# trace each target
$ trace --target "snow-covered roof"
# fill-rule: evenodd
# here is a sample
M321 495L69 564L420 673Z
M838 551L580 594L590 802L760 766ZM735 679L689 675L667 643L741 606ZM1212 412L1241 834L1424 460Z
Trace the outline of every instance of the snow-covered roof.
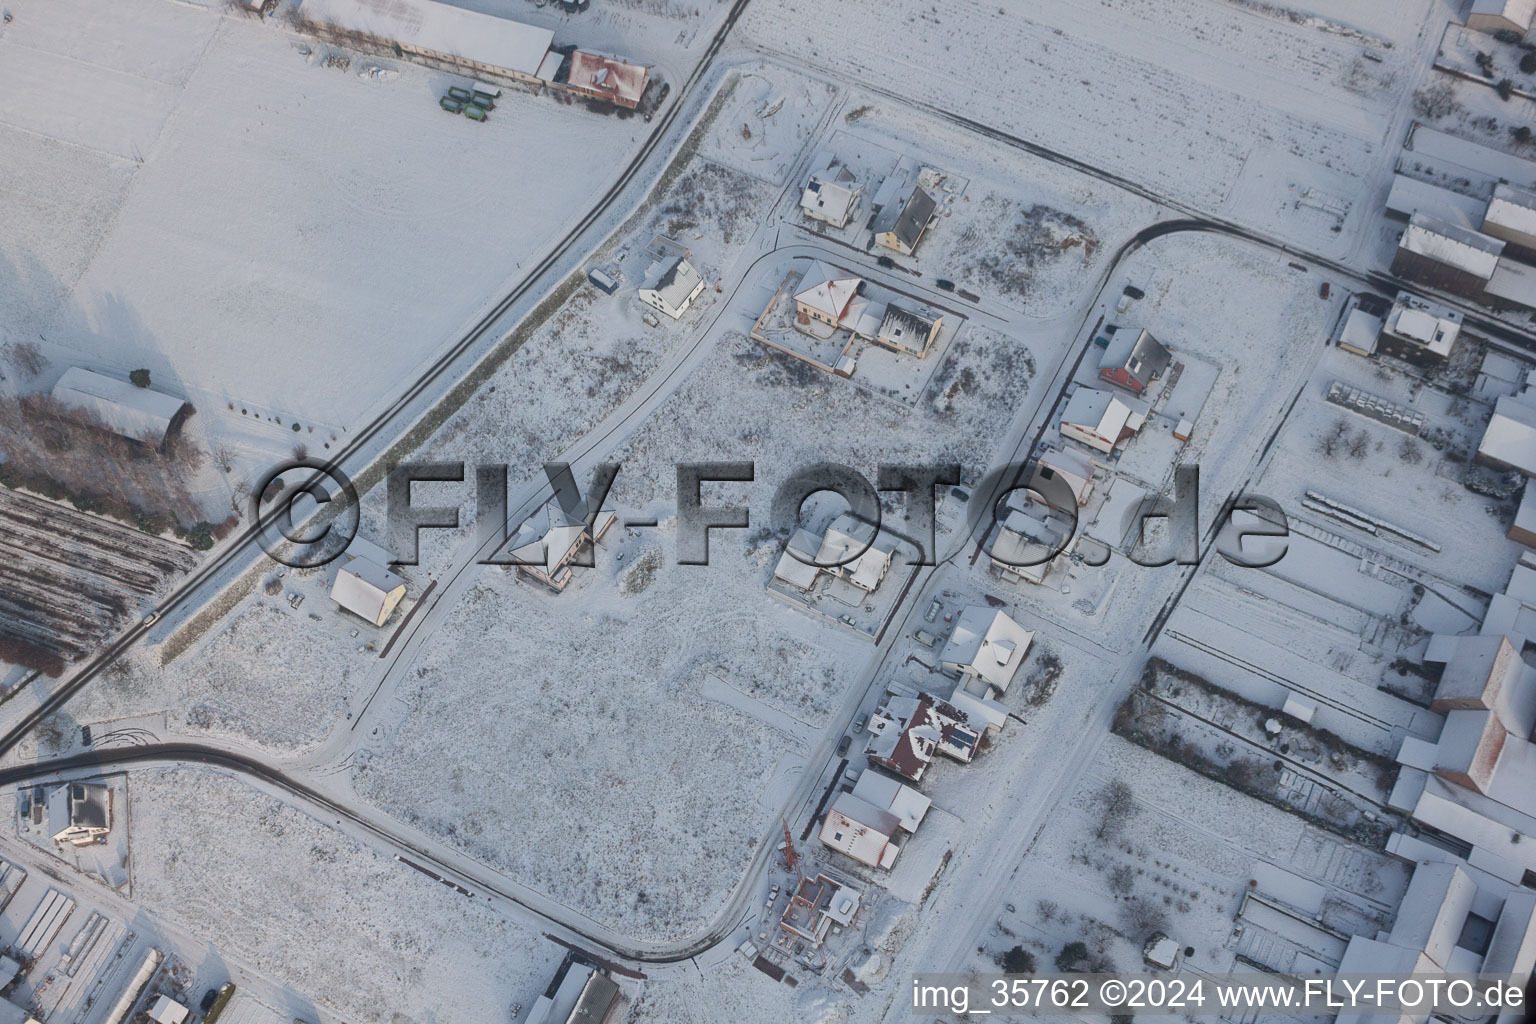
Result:
M915 247L937 208L937 201L914 181L910 188L882 207L874 219L872 229L875 235L891 233L903 248L910 250Z
M160 1024L182 1024L187 1020L190 1011L186 1006L162 994L157 997L148 1011L149 1019Z
M1409 292L1400 292L1385 321L1384 330L1391 334L1418 344L1443 358L1448 355L1459 333L1463 318L1462 313Z
M950 703L958 710L964 714L969 724L980 729L992 728L1001 729L1006 722L1008 714L1007 708L998 701L973 694L965 689L967 681L962 679L956 685L949 699Z
M330 596L342 608L378 625L382 625L405 590L405 579L366 558L353 557L339 569Z
M894 862L896 849L889 840L898 833L900 822L896 815L849 793L840 793L827 813L819 838L824 844L840 851L865 865L888 867Z
M836 158L832 158L823 170L812 173L802 194L801 206L809 215L837 223L844 223L860 192L859 185L852 172Z
M1395 177L1385 205L1388 211L1410 218L1417 213L1423 213L1436 218L1469 227L1480 222L1486 209L1484 201L1399 173Z
M928 317L893 304L888 304L878 330L878 337L915 350L920 350L926 345L940 317Z
M1459 866L1446 863L1424 863L1416 867L1407 890L1399 906L1397 917L1387 939L1390 943L1404 948L1423 951L1432 961L1444 968L1466 920L1478 887L1470 876Z
M647 82L649 68L610 57L575 49L571 55L571 64L567 79L568 84L599 93L615 102L632 108L638 104Z
M1405 147L1414 154L1414 162L1435 165L1454 165L1450 167L1438 166L1440 170L1456 172L1452 176L1478 180L1478 187L1486 189L1482 195L1490 195L1494 186L1501 181L1508 181L1522 187L1536 186L1536 163L1450 133L1416 123L1411 130Z
M1536 962L1536 893L1526 889L1517 889L1506 896L1487 948L1483 964L1479 970L1483 973L1529 977Z
M1079 387L1069 400L1062 417L1065 424L1089 428L1102 437L1115 440L1127 425L1132 413L1130 406L1108 391L1093 388Z
M1478 455L1510 466L1529 476L1536 475L1536 409L1524 397L1500 396L1495 402L1495 409L1478 448Z
M655 294L668 309L681 309L702 283L702 276L685 257L679 255L654 262L649 269L640 290Z
M1505 257L1501 257L1493 274L1484 288L1487 295L1529 309L1536 309L1536 267Z
M1492 786L1494 774L1508 737L1506 730L1495 713L1490 710L1453 710L1448 713L1437 744L1433 769L1437 774L1453 776L1457 782L1468 782L1479 792L1486 793Z
M127 382L79 367L70 367L62 376L51 391L54 400L65 406L86 412L117 434L135 440L161 444L186 403L182 400L148 388L139 388Z
M877 535L876 528L851 513L842 513L830 524L818 547L815 561L821 566L840 575L866 590L874 591L888 570L896 542L883 535ZM844 562L853 551L862 551L857 556Z
M1358 307L1354 307L1349 312L1338 339L1339 346L1362 354L1368 355L1374 352L1379 334L1383 326L1383 320Z
M1449 710L1445 705L1496 710L1502 706L1506 692L1512 694L1526 671L1517 649L1503 633L1456 637L1452 651L1443 669L1434 696L1435 711Z
M898 819L901 828L910 833L916 831L931 804L931 799L915 789L887 776L874 772L864 772L854 786L852 795L876 807L886 809Z
M1029 486L1036 491L1053 507L1070 508L1063 497L1052 492L1058 489L1054 484L1059 482L1070 490L1074 506L1083 503L1091 492L1094 469L1090 459L1076 451L1047 449L1038 453Z
M1513 523L1513 528L1536 536L1536 488L1528 485L1523 488L1522 495ZM1517 566L1517 571L1525 567ZM1532 570L1526 569L1528 573Z
M966 674L977 676L1001 692L1006 692L1029 649L1034 633L1025 629L1001 611L981 606L971 606L961 613L941 655L941 660L946 667L953 667Z
M1469 15L1473 17L1480 16L1500 17L1521 26L1525 30L1529 30L1536 15L1536 0L1474 0Z
M470 10L434 0L300 0L299 15L303 20L398 43L406 47L432 52L529 76L536 76L553 42L552 30Z
M99 783L68 782L55 787L48 792L46 800L50 836L57 840L64 840L73 835L92 835L106 832L110 827L110 791L107 785Z
M862 279L848 271L834 267L820 260L814 260L800 281L800 290L794 296L796 302L803 304L836 320L842 320L850 303L856 295Z
M1400 241L1400 248L1432 260L1449 265L1486 280L1492 277L1504 246L1503 241L1419 212L1413 216Z
M1526 235L1536 236L1536 193L1502 183L1496 186L1483 220L1483 231L1490 234L1498 233L1497 229L1504 229ZM1490 231L1490 226L1497 230Z
M1107 370L1124 370L1129 376L1143 387L1165 370L1171 361L1171 353L1146 329L1139 330L1121 327L1110 336L1110 341L1101 354L1099 365L1101 373Z
M797 528L791 537L774 570L775 577L803 590L810 590L814 585L821 571L819 566L811 563L816 561L820 542L808 529Z

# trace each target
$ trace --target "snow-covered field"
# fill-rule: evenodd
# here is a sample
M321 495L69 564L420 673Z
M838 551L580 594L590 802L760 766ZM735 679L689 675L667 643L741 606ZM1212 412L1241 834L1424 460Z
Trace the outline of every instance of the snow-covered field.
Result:
M614 175L646 127L510 89L485 125L444 114L435 100L456 77L406 63L352 56L349 69L324 66L331 49L292 34L282 19L256 20L215 7L132 0L104 7L79 0L45 4L22 1L0 35L0 160L12 185L0 199L0 217L17 228L0 241L0 300L6 332L29 340L43 334L51 358L122 372L146 365L158 381L190 397L205 417L240 421L230 402L331 429L351 425L429 355L452 340L548 246Z
M418 872L301 813L276 798L214 771L189 769L139 771L132 775L136 898L149 912L164 916L346 1020L388 1022L407 1020L505 1021L509 1004L530 1005L565 951Z

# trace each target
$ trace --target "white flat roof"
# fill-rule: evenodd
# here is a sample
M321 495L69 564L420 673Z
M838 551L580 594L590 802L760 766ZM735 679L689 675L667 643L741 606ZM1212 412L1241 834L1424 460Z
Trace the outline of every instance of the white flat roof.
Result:
M1386 210L1411 218L1415 213L1424 213L1437 218L1470 227L1481 222L1485 205L1482 200L1398 173L1394 179L1386 204Z
M1491 224L1527 235L1536 235L1536 193L1504 184L1499 184L1495 188L1484 218L1484 226Z
M302 0L298 11L303 19L503 69L535 77L554 40L551 30L430 0Z
M157 444L164 438L176 416L186 403L182 400L147 388L140 388L121 380L78 367L70 367L53 388L52 397L61 404L90 413L115 433L136 440L152 437Z
M1400 241L1400 248L1457 268L1486 280L1494 275L1504 243L1499 239L1420 213L1413 216Z

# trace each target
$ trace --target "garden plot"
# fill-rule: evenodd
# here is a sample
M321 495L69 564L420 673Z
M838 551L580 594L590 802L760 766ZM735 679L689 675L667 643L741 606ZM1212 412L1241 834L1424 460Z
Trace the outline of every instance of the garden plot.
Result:
M1130 971L1139 967L1143 945L1151 932L1161 930L1194 950L1185 962L1199 971L1220 974L1232 970L1239 951L1231 924L1247 891L1289 905L1306 901L1290 878L1298 875L1321 884L1315 915L1376 923L1361 929L1366 935L1385 924L1407 884L1408 867L1378 853L1332 838L1322 838L1295 816L1200 777L1113 736L1101 746L1095 774L1084 776L1015 873L1015 884L977 969L1016 943L1031 951L1041 972L1076 963Z
M894 15L886 4L842 3L831 10L802 0L747 11L741 29L757 42L838 74L991 124L1207 210L1219 208L1254 151L1291 151L1302 159L1297 171L1328 180L1333 191L1361 191L1372 148L1379 144L1391 98L1385 78L1405 66L1409 55L1356 32L1353 37L1278 18L1256 18L1241 7L1171 0L1148 4L1115 3L1109 19L1101 6L1062 2L1034 5L1024 17L1017 9L979 4ZM1363 45L1384 59L1375 77L1360 70ZM1417 27L1406 22L1392 27L1411 40ZM1285 192L1292 181L1276 181L1270 189Z
M1504 96L1497 86L1497 80L1487 82L1471 81L1453 74L1438 72L1415 94L1415 113L1422 122L1434 128L1508 154L1528 159L1536 157L1536 98L1536 81L1530 76L1517 75L1522 91ZM1491 37L1473 33L1491 41Z
M1461 483L1491 411L1482 403L1434 389L1378 361L1367 361L1330 348L1292 412L1254 489L1274 499L1287 512L1444 579L1494 592L1501 586L1520 547L1504 536L1514 508L1512 499L1493 499L1467 490ZM1417 438L1324 400L1332 381L1339 380L1426 415L1426 430ZM1385 530L1372 535L1336 519L1301 508L1306 492L1313 491L1430 540L1441 547L1438 553ZM1292 575L1289 555L1272 570Z
M298 43L278 22L225 16L223 9L131 0L110 6L22 4L1 40L4 130L38 131L49 141L6 148L6 170L17 194L51 198L11 219L3 263L24 284L22 308L47 336L50 354L117 372L144 366L210 417L228 417L227 401L250 403L307 423L352 424L429 356L447 343L590 203L646 129L638 120L623 122L515 90L507 92L486 125L446 116L435 103L451 76L400 61L328 68L318 43ZM463 182L476 179L540 181L536 204L517 188L480 187L467 199ZM47 220L62 184L91 220L67 213L57 234ZM63 98L74 114L37 124L19 115L58 107L61 89L87 92L82 99ZM64 166L77 146L88 151L83 171ZM36 68L35 54L46 55L48 73ZM154 35L141 58L136 40ZM366 74L376 64L394 74Z
M203 769L167 769L133 774L134 845L138 854L135 897L149 912L179 923L219 950L246 962L348 1020L390 1022L406 1019L502 1020L510 1003L532 1004L564 951L433 880L286 805L274 797L221 774Z

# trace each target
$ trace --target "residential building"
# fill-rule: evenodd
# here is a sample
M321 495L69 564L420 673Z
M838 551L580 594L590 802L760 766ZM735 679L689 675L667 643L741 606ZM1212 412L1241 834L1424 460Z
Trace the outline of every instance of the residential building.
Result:
M1504 254L1529 260L1536 257L1536 192L1501 183L1495 186L1481 224L1481 232L1506 242Z
M562 592L574 577L573 568L582 554L604 536L616 520L616 513L606 509L599 510L588 526L589 509L585 502L576 502L566 509L557 495L521 523L513 534L508 547L519 573L541 582L557 592Z
M1380 352L1419 366L1430 367L1442 366L1447 362L1462 325L1463 317L1460 312L1408 292L1400 292L1383 323L1377 347Z
M945 671L981 680L995 693L1006 693L1027 654L1035 633L1025 629L1002 611L982 606L971 606L962 611L941 654L941 665Z
M925 357L938 334L942 323L942 318L937 316L929 317L903 308L892 303L887 306L875 340L883 346L921 358Z
M775 567L774 578L803 591L810 591L820 577L821 569L816 563L822 540L805 528L797 528L789 540Z
M647 67L612 57L575 49L570 55L568 69L564 83L568 89L590 98L601 100L631 110L637 108L646 88L649 71Z
M892 538L878 532L875 526L850 513L842 513L830 524L818 547L816 563L824 571L847 581L865 591L874 592L889 570L896 544Z
M130 440L160 449L191 413L191 407L183 400L149 388L141 388L127 382L79 367L70 367L52 389L52 399L65 409L78 414L87 422L102 427Z
M876 338L885 313L885 306L872 306L863 296L864 280L844 269L817 260L813 262L802 277L794 297L798 319L803 323L816 322L834 330L843 329L866 338Z
M1099 361L1099 375L1101 379L1126 389L1138 395L1144 392L1153 381L1160 379L1172 361L1171 352L1145 329L1111 328Z
M46 801L49 833L55 843L69 843L76 846L88 846L111 831L113 795L109 786L102 783L71 782L53 787L47 794Z
M912 183L894 196L878 210L871 225L876 243L904 255L912 255L937 211L937 201L916 183Z
M1062 510L1074 510L1086 504L1092 492L1095 471L1092 461L1086 455L1074 450L1043 449L1036 454L1027 489L1041 496L1049 507Z
M865 772L859 778L852 789L852 795L874 806L888 811L896 817L900 828L907 833L915 833L931 805L931 800L917 790L884 775L874 772Z
M852 171L834 157L823 169L812 173L802 194L801 206L806 218L822 221L838 228L846 227L857 209L863 189Z
M900 826L900 819L891 811L874 805L859 797L847 792L838 795L826 815L819 837L823 844L868 866L888 869L893 866L901 848L893 842Z
M971 726L965 714L953 706L927 693L913 697L893 696L872 716L868 727L871 735L865 750L870 762L915 782L919 781L934 757L941 753L953 759L968 763L973 758L981 733Z
M1500 396L1495 403L1495 409L1477 449L1476 459L1478 463L1501 469L1516 470L1528 477L1536 476L1536 392L1528 386L1515 396Z
M1506 534L1507 538L1532 548L1536 548L1536 488L1528 484L1522 488L1522 496L1512 523Z
M1421 213L1413 216L1403 233L1391 267L1392 274L1476 300L1481 299L1498 266L1505 243L1501 240Z
M1523 34L1529 31L1536 13L1536 0L1474 0L1466 22L1469 28L1492 33L1501 30L1508 30Z
M675 254L657 259L650 265L638 290L639 299L675 320L680 319L707 286L705 280L685 255Z
M1059 559L1069 554L1074 536L1076 504L1065 513L1056 510L1039 495L1024 489L1016 489L1008 494L1002 509L1003 517L996 523L986 544L993 571L1012 582L1043 583Z
M362 618L376 626L383 626L406 593L406 584L404 579L371 559L360 556L352 556L338 570L330 595L340 608Z
M1060 420L1060 432L1064 437L1078 441L1096 450L1109 454L1118 446L1137 433L1145 421L1145 412L1132 406L1110 392L1092 388L1078 387L1069 400Z
M1363 357L1369 357L1375 352L1384 323L1382 318L1374 315L1358 305L1350 309L1340 330L1337 340L1338 348Z
M779 926L781 938L791 943L801 939L814 947L822 945L831 929L849 927L858 911L861 903L861 895L849 884L820 872L816 877L802 876L780 919Z
M560 60L548 61L553 41L553 31L434 0L300 0L296 14L301 28L335 42L416 60L426 64L473 75L485 75L535 86L552 81Z

